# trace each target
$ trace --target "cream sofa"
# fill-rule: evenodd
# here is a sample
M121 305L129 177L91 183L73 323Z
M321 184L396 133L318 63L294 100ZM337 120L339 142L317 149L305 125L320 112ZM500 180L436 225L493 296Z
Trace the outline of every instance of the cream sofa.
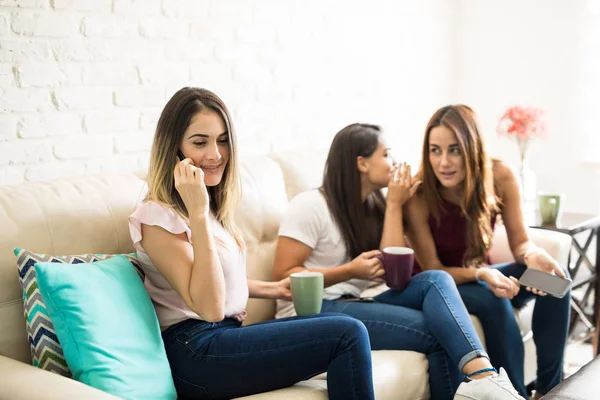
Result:
M106 175L81 176L73 179L0 187L0 399L12 400L87 399L108 399L114 397L74 381L30 366L30 354L26 336L20 288L12 248L20 247L47 254L124 253L133 251L129 236L126 218L141 199L144 188L143 181L135 175ZM307 152L242 158L243 199L237 211L237 221L244 234L248 248L248 277L266 280L270 279L279 222L290 199L300 191L319 186L325 152ZM375 392L378 399L429 399L428 376L428 364L424 355L409 351L373 351ZM255 400L282 399L327 399L324 375L282 390L246 397ZM566 262L571 239L566 235L532 229L533 239L562 262ZM248 324L271 318L274 314L274 302L265 300L251 300L248 306ZM530 307L517 315L526 341L528 380L533 377L535 361L529 328ZM511 260L505 235L500 227L495 238L492 254L493 261Z

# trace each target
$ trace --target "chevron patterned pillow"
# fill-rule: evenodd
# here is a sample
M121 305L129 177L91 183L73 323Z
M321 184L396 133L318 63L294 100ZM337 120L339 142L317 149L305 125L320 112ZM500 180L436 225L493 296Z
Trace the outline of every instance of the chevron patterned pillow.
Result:
M34 265L39 262L51 262L73 264L94 262L108 259L116 255L92 254L57 256L35 253L18 248L14 250L17 259L17 266L19 274L19 280L23 291L24 315L26 322L26 328L32 357L33 365L45 370L51 371L63 376L70 377L71 373L66 363L62 349L56 335L55 330L39 291ZM145 278L139 262L134 253L125 255L135 267L142 280Z

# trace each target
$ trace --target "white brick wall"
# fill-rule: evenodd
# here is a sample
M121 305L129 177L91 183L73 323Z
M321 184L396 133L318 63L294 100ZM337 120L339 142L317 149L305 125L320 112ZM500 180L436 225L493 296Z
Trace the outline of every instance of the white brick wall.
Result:
M365 1L309 0L0 0L0 185L50 179L97 172L128 172L146 168L154 129L161 110L168 98L184 84L214 89L227 103L236 119L242 153L265 153L291 147L328 146L333 135L349 122L366 121L385 125L400 157L416 162L422 128L431 111L451 97L453 1L441 0L383 0Z

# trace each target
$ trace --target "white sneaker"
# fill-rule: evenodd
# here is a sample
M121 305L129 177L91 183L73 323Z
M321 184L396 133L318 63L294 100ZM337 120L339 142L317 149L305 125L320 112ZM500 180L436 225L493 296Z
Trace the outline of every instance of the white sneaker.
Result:
M453 400L525 400L516 390L513 386L504 368L500 368L499 374L491 375L481 379L475 379L468 382L461 382Z

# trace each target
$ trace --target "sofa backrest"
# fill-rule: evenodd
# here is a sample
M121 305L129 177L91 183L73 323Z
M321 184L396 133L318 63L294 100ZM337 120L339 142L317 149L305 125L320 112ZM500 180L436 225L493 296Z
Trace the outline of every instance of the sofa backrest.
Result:
M242 199L236 211L236 223L243 233L247 248L247 274L250 279L271 280L272 267L276 248L279 224L291 199L300 192L320 186L325 157L325 151L301 150L274 154L264 157L243 158L241 163L242 183ZM249 324L273 318L275 311L275 301L251 299L247 307L248 317L245 323Z
M23 314L22 293L20 288L13 249L18 247L41 253L58 255L92 253L128 253L133 251L128 229L127 218L139 201L143 188L143 181L133 175L91 175L68 180L32 183L0 187L0 354L30 363L30 354Z
M133 252L127 221L128 216L142 199L145 189L145 183L135 175L117 175L101 174L63 180L0 187L0 354L29 363L31 359L25 329L22 298L13 249L19 247L41 253L59 255L93 253L115 254ZM242 199L236 211L236 221L245 239L247 247L247 276L252 279L270 280L279 224L291 198L303 191L318 187L321 182L326 150L307 150L264 156L241 158ZM570 247L570 237L555 232L536 232L535 240L560 262L565 265ZM274 301L251 299L248 305L248 324L272 318L274 314ZM504 233L494 237L494 262L509 261L511 257Z
M41 253L57 255L96 253L112 254L133 252L126 219L142 199L145 191L145 183L135 175L119 175L101 174L61 180L0 187L0 354L26 362L31 361L25 328L22 298L13 249L18 247ZM302 191L319 186L324 160L324 152L305 151L273 156L246 157L241 159L242 199L236 211L236 221L244 237L247 247L247 274L250 279L270 280L279 224L290 198ZM274 314L274 301L252 299L248 305L248 324L272 318Z
M270 157L278 163L283 172L288 200L290 200L301 192L320 187L322 182L324 166L327 155L328 149L321 148L319 149L309 149L285 152L271 154Z
M242 198L235 213L236 224L243 234L247 248L247 275L249 279L270 280L280 220L288 205L283 175L277 163L271 159L263 156L242 159L241 166L242 188ZM275 302L271 300L250 299L247 307L248 317L246 323L253 323L273 318L275 310Z

